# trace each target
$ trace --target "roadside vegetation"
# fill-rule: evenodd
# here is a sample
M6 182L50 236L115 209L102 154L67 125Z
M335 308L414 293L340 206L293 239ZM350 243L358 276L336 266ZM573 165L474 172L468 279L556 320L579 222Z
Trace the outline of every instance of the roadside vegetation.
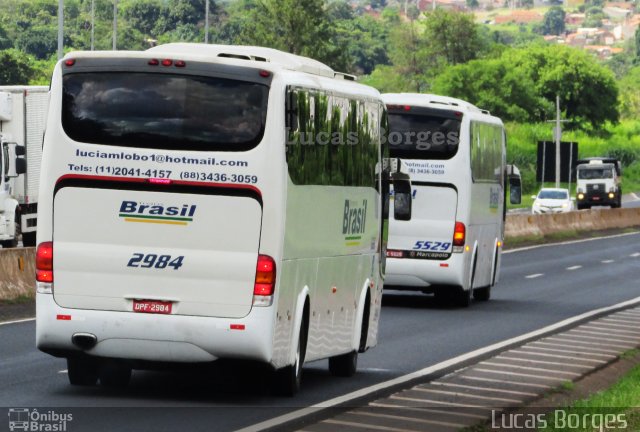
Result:
M573 431L580 432L590 432L596 430L623 430L636 431L640 430L640 410L636 407L640 407L640 392L638 392L638 382L640 382L640 365L632 369L629 373L608 389L594 394L586 399L576 401L568 407L562 409L562 413L547 416L547 427L540 429L541 432L568 431L567 426L556 423L555 419L565 419L574 418L589 419L589 421L581 421L581 427L569 428ZM593 421L603 420L607 414L610 420L609 428L602 428L592 425ZM624 420L626 426L621 423L616 420Z

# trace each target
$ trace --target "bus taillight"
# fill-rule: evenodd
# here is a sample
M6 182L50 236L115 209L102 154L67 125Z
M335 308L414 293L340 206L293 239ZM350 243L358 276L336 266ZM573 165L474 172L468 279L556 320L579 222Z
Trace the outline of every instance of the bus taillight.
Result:
M38 282L51 283L53 282L53 242L44 242L38 245L36 253L36 279Z
M256 267L256 274L254 286L254 295L253 302L254 306L269 306L272 304L276 278L276 265L274 259L267 255L259 255Z
M466 230L464 223L460 222L456 222L455 224L453 240L453 252L462 252L465 244Z

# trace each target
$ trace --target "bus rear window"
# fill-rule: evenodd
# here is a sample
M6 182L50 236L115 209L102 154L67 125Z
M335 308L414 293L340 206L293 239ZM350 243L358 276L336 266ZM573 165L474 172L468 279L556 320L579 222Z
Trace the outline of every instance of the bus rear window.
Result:
M150 73L93 72L68 74L64 76L63 89L62 126L69 137L79 142L141 148L213 151L240 151L252 148L260 142L264 132L269 88L264 85L251 82L213 77Z
M459 146L461 120L461 116L440 110L412 108L410 112L400 112L393 110L389 110L389 147L391 157L407 159L450 159L456 154Z

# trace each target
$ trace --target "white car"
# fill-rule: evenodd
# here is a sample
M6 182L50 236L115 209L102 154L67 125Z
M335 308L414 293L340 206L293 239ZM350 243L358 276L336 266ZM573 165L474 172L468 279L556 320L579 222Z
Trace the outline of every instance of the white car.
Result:
M573 210L573 202L570 196L568 189L554 188L542 188L537 196L532 196L535 200L532 206L532 213L535 214L560 213L568 212Z

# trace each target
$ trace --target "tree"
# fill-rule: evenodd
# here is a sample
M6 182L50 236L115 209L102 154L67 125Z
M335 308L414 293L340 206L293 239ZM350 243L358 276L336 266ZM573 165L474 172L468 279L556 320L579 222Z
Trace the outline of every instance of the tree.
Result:
M565 32L565 18L566 14L563 8L559 6L552 6L545 14L543 20L542 26L542 30L543 34L548 35L559 35Z
M620 109L622 118L636 119L640 118L640 66L630 69L628 73L619 81L620 92Z
M9 50L0 51L0 63L3 67L0 67L0 85L26 85L35 76L35 71L32 65L32 59L24 53L14 49L7 49Z
M475 9L479 7L479 3L478 0L466 0L466 5L471 9Z
M500 115L506 120L525 121L541 121L554 116L555 97L559 94L561 107L565 112L565 117L573 121L573 127L597 129L607 122L616 122L619 116L618 107L618 91L613 73L601 65L591 56L583 51L567 47L541 45L527 48L505 50L498 59L481 59L464 64L450 67L438 76L433 85L434 92L460 97Z
M476 58L482 47L477 25L473 14L451 11L443 9L437 9L425 15L423 39L427 50L426 54L438 63L453 64L464 63Z
M635 41L635 59L637 63L640 63L640 27L636 29L634 41Z

